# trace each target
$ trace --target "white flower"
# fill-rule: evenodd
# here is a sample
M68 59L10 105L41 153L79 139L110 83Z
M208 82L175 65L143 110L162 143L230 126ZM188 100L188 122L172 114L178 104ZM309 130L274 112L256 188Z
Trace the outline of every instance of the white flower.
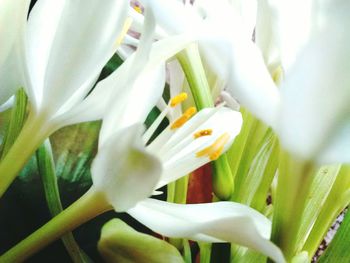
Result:
M349 118L348 102L350 98L350 81L348 71L349 66L350 51L346 44L349 38L344 30L350 23L347 13L350 9L348 1L329 1L313 0L310 11L310 3L305 6L297 1L288 3L289 10L283 7L280 15L275 18L275 23L265 23L271 27L262 32L257 31L258 42L259 44L259 34L262 38L265 32L285 32L280 36L273 33L267 37L279 52L279 60L284 68L284 79L280 85L280 93L271 80L266 81L269 75L263 63L256 64L257 59L252 59L248 63L255 63L254 71L246 69L246 79L241 81L233 81L244 92L248 86L258 92L263 88L271 91L262 94L258 97L254 96L254 91L245 93L246 105L252 112L272 126L279 135L283 147L293 154L308 160L315 160L321 163L350 162L350 136L347 135L350 127ZM299 13L311 15L304 16L309 19L307 32L301 31L301 36L294 32L299 32L300 24L293 21L298 20ZM247 74L257 79L257 84L253 88ZM256 106L248 107L250 105L261 105L266 105L266 111L260 110ZM294 38L288 45L289 31ZM265 49L265 58L269 57L269 49ZM284 28L287 22L282 19L288 19L289 23L288 27ZM276 104L269 104L273 100L277 100ZM251 57L248 50L245 55ZM282 15L289 12L288 16Z
M170 101L147 131L142 135L142 124L150 110L161 97L155 93L161 94L165 79L164 74L164 67L160 69L146 66L150 63L143 59L143 53L139 50L132 56L135 69L141 69L140 74L129 78L129 93L127 103L121 101L124 97L110 99L101 130L98 153L92 165L93 191L103 194L116 211L125 211L156 232L172 237L183 237L199 241L216 242L236 242L262 252L279 262L284 262L281 252L269 239L271 224L269 220L249 207L243 205L226 202L188 206L172 204L147 198L158 188L176 180L208 162L215 159L229 147L235 137L239 132L242 121L240 113L236 112L224 107L203 110L196 114L194 107L188 109L180 116L171 122L167 128L150 143L148 142L161 121L172 108L179 107L181 103L187 96L182 93L174 97ZM159 81L145 81L150 78L161 80ZM152 42L152 37L147 40Z
M20 87L22 78L19 57L23 47L23 37L30 0L2 0L0 3L0 43L1 47L0 52L0 105L7 101L11 95L13 95L16 89Z
M48 122L55 123L55 119L64 114L84 99L95 83L102 69L118 47L118 39L121 35L126 18L125 14L128 4L125 0L108 0L102 3L96 0L85 1L81 0L76 1L60 0L56 1L44 0L39 0L30 13L27 26L25 43L26 83L26 88L32 107L32 114L42 116Z

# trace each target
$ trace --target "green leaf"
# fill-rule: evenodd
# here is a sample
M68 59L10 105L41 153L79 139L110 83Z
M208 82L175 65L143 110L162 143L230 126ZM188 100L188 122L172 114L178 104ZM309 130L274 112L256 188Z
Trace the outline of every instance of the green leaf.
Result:
M168 243L155 237L138 232L119 219L113 219L103 226L100 240L98 244L98 248L105 261L112 263L118 262L123 263L131 263L135 262L142 263L164 263L162 262L180 263L184 262L180 254L177 249Z
M319 215L321 211L323 205L336 179L341 167L340 165L334 165L332 166L327 166L321 167L314 177L308 197L307 201L306 206L302 215L302 221L298 233L298 238L296 243L299 244L297 251L301 251L308 235L311 229Z
M328 230L336 218L350 202L349 190L350 188L350 167L343 165L340 170L334 183L326 199L323 204L321 211L320 211L308 237L303 248L304 251L308 251L310 259L315 253Z
M350 253L349 249L350 245L350 215L349 211L348 211L345 216L344 220L342 223L330 245L326 250L319 260L319 263L323 263L344 262L350 262Z
M79 182L83 184L91 184L90 165L97 149L97 143L100 126L100 122L89 122L67 127L60 130L50 137L51 140L56 168L56 173L58 177L71 182Z

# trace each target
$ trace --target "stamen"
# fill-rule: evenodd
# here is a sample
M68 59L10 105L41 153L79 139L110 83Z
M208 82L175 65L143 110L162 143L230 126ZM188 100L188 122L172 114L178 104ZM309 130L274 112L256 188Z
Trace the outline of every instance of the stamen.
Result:
M136 3L135 4L134 6L133 4L133 9L137 12L141 14L143 13L141 12L143 12L141 7L140 4Z
M187 93L183 92L181 93L176 96L172 98L171 98L170 102L170 106L173 107L174 107L186 100L188 96Z
M195 139L205 136L213 135L212 134L213 130L211 129L203 129L205 130L201 130L195 133L193 134L195 135L193 135Z
M128 17L125 22L122 30L120 34L117 39L115 44L117 47L121 45L132 23L132 18L130 17Z
M187 109L184 114L175 121L173 123L170 128L172 129L176 129L179 128L185 124L197 111L195 107L191 107Z
M228 133L224 133L211 145L196 153L196 157L199 157L208 156L211 161L216 160L221 154L224 148L225 144L229 141L229 137L230 137Z

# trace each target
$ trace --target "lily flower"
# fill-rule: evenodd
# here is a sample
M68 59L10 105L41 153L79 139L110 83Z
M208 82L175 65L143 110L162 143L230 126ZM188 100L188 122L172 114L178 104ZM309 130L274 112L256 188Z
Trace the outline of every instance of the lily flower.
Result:
M346 45L348 37L344 30L350 21L346 14L350 9L350 5L345 1L332 2L328 1L312 0L300 13L306 13L309 20L307 33L299 30L301 24L290 22L299 16L301 6L296 2L289 2L288 6L294 6L288 9L273 5L274 1L262 1L262 5L270 2L270 10L278 9L282 13L275 17L275 24L264 23L272 28L261 32L257 31L258 43L260 34L262 38L265 32L277 32L282 31L289 36L289 31L295 37L289 44L285 44L287 41L284 34L278 38L276 34L270 34L270 44L280 51L279 60L284 71L283 80L280 84L280 92L271 81L267 81L266 66L260 63L259 67L255 67L257 75L266 75L261 81L260 85L253 87L258 91L263 86L271 91L263 94L258 98L247 92L245 95L250 105L263 103L269 107L268 111L257 112L255 107L248 108L255 114L259 116L275 129L280 138L283 147L291 153L306 160L313 160L322 164L349 162L350 156L348 149L350 143L348 134L349 124L347 101L350 97L349 89L350 81L349 76L346 70L349 66L350 50ZM278 103L269 106L267 102L272 101L272 90ZM234 82L241 85L243 90L250 82ZM282 27L288 22L278 21L289 18L289 28ZM266 53L265 59L271 54ZM301 32L301 35L294 33Z
M170 237L180 237L202 242L233 242L253 249L263 253L277 262L284 262L283 256L279 250L269 239L271 231L271 224L268 219L249 207L241 204L229 202L222 202L193 205L185 205L175 204L148 198L156 189L174 181L207 163L219 157L221 153L228 149L234 138L239 132L242 120L240 114L227 108L222 107L217 109L205 109L196 114L189 120L192 110L187 111L179 118L173 122L157 137L147 146L143 145L151 132L145 132L142 141L136 125L122 129L110 136L101 147L92 165L93 190L104 195L115 211L128 213L143 224L158 233ZM120 137L123 145L130 142L124 153L120 148ZM165 116L166 109L160 114ZM153 172L147 173L152 166ZM152 132L156 127L151 126ZM118 165L115 155L119 160ZM132 190L133 195L129 196ZM130 151L134 151L133 155ZM146 187L150 187L147 191Z
M7 101L15 92L16 89L22 85L21 67L19 59L23 48L23 36L26 23L28 10L30 1L28 0L4 0L0 2L0 26L0 45L1 43L0 55L0 105Z
M240 130L242 122L241 114L224 107L205 109L196 114L196 109L192 107L188 108L183 114L169 124L151 143L150 138L168 112L177 107L187 98L186 94L180 93L172 98L154 122L141 137L141 126L151 108L155 105L157 101L131 99L127 106L133 109L133 115L128 118L120 118L122 106L111 99L110 104L110 111L105 114L100 135L98 153L91 167L93 182L92 191L105 197L108 203L116 211L128 213L153 230L161 234L171 237L183 237L194 240L209 242L235 242L262 252L278 262L284 262L283 256L280 251L269 239L271 225L269 220L249 207L229 202L223 202L195 205L178 205L147 198L159 188L182 177L212 160L216 159L227 150ZM147 67L138 65L146 74L140 73L139 77L142 81L136 79L132 82L130 94L147 89L144 78L152 75ZM143 57L138 49L135 58ZM164 74L162 80L164 86L165 79Z
M58 237L63 233L104 212L111 209L128 213L155 231L171 237L180 236L195 240L214 242L235 242L255 249L269 256L277 262L285 262L280 251L269 239L271 224L267 218L247 206L226 202L221 202L188 206L172 204L147 198L157 189L175 180L208 162L217 158L228 149L241 128L242 119L239 113L223 107L204 109L197 114L194 107L189 108L177 119L171 122L163 132L150 142L150 138L170 108L179 107L186 97L182 93L172 98L167 106L146 132L142 134L142 124L151 108L156 104L155 98L160 99L155 93L160 92L158 86L144 80L165 75L156 67L152 67L152 51L147 59L152 40L150 35L143 47L134 54L129 66L140 70L139 74L130 74L124 84L129 86L128 98L132 98L124 105L124 97L110 97L107 105L109 109L105 114L100 135L98 152L91 166L93 186L85 195L66 210L18 245L3 255L0 260L13 260L24 259ZM149 91L139 100L132 96L137 95L145 89ZM159 78L163 86L166 78ZM123 111L129 107L134 111Z
M157 17L158 27L156 38L163 39L169 36L186 33L191 34L195 38L204 61L211 71L215 73L218 82L221 89L227 89L239 103L248 108L252 108L259 118L266 122L272 121L275 117L275 112L279 102L278 91L260 84L265 82L273 86L274 84L266 68L261 52L252 40L256 19L256 1L235 1L223 0L217 1L203 0L195 1L193 5L186 2L172 0L168 1L152 0L144 0L140 2L147 4L147 7L152 9ZM257 99L265 95L263 94L268 93L267 100L262 100L259 104L253 103L248 95L253 96ZM142 23L142 15L135 11L131 12L136 20Z
M106 1L102 6L98 0L84 1L74 1L62 0L56 1L38 0L30 13L24 36L24 51L19 61L25 65L23 70L24 74L24 86L30 102L31 110L27 120L17 140L0 164L0 173L2 177L0 187L0 196L4 192L31 155L45 138L62 126L57 119L83 100L91 89L104 66L117 48L118 38L121 34L126 16L123 11L127 10L127 3L123 1Z
M136 63L132 63L134 56L127 61L112 75L98 83L92 93L88 94L95 83L102 69L109 59L115 52L130 23L126 19L128 2L121 0L115 1L109 0L102 5L98 0L89 1L89 5L81 10L81 6L86 4L85 1L61 1L39 0L30 13L26 33L26 44L25 49L27 70L26 89L31 105L31 112L17 140L0 164L0 173L2 177L0 185L0 195L4 192L31 155L44 139L56 130L70 124L101 119L106 111L106 103L113 94L118 94L122 97L120 105L121 113L125 110L130 96L136 98L144 95L144 100L150 96L157 101L163 88L155 78L161 77L162 63L185 47L192 40L187 35L168 39L152 47L151 56L146 68L153 73L149 77L145 71L143 81L154 77L151 82L158 88L159 92L148 93L146 89L137 94L133 93L128 88L128 80L139 71ZM149 35L146 18L143 35L146 40ZM127 119L122 113L120 117L132 121L131 115ZM144 45L141 40L140 49ZM91 17L94 17L92 26ZM159 70L153 71L154 67Z

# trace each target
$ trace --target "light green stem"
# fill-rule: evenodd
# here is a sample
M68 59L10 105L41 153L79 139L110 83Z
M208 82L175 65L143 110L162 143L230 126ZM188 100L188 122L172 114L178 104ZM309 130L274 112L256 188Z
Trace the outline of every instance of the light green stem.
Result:
M201 60L198 48L196 44L189 45L190 46L180 53L179 53L177 57L183 69L190 87L192 95L193 95L196 106L198 110L209 107L213 107L214 105L209 85L206 76L204 68Z
M15 104L11 111L11 116L8 128L6 130L4 141L3 146L2 144L1 160L4 158L18 136L22 128L25 121L26 115L27 101L27 97L23 89L21 89L17 91L15 96L16 98Z
M350 185L350 168L346 166L343 166L340 171L333 186L331 191L322 207L322 209L315 222L302 250L310 252L309 253L310 260L315 253L328 230L331 225L335 219L346 206L350 203L350 199L346 194L349 189Z
M210 263L211 259L211 251L212 245L209 243L201 243L199 244L200 250L200 263Z
M90 188L88 192L66 209L43 226L8 251L0 257L0 262L5 263L14 263L23 261L66 233L74 229L89 220L106 211L112 209L104 197L104 196Z
M301 218L305 205L313 177L314 168L312 163L296 159L284 152L281 157L277 189L276 198L274 205L274 209L272 233L272 239L282 250L288 262L296 255L296 251L297 244L295 244L299 227L301 222Z
M15 142L1 162L0 165L0 197L2 196L9 186L13 181L35 151L39 147L42 142L49 134L51 130L49 128L46 124L47 123L45 118L41 116L29 115L29 116L23 128L20 133Z
M191 90L197 109L199 110L210 107L214 107L214 104L210 88L203 65L198 48L197 44L192 44L178 55L177 57L182 67ZM219 159L214 162L213 185L214 194L221 200L228 200L233 192L233 180L229 164L225 153Z
M64 210L61 203L58 185L57 178L55 171L53 156L51 145L48 138L39 148L36 153L38 167L41 179L43 183L46 200L48 207L52 216L56 216ZM65 247L71 258L74 263L80 263L85 262L85 258L87 257L80 248L76 242L72 233L70 232L63 235L61 239Z

